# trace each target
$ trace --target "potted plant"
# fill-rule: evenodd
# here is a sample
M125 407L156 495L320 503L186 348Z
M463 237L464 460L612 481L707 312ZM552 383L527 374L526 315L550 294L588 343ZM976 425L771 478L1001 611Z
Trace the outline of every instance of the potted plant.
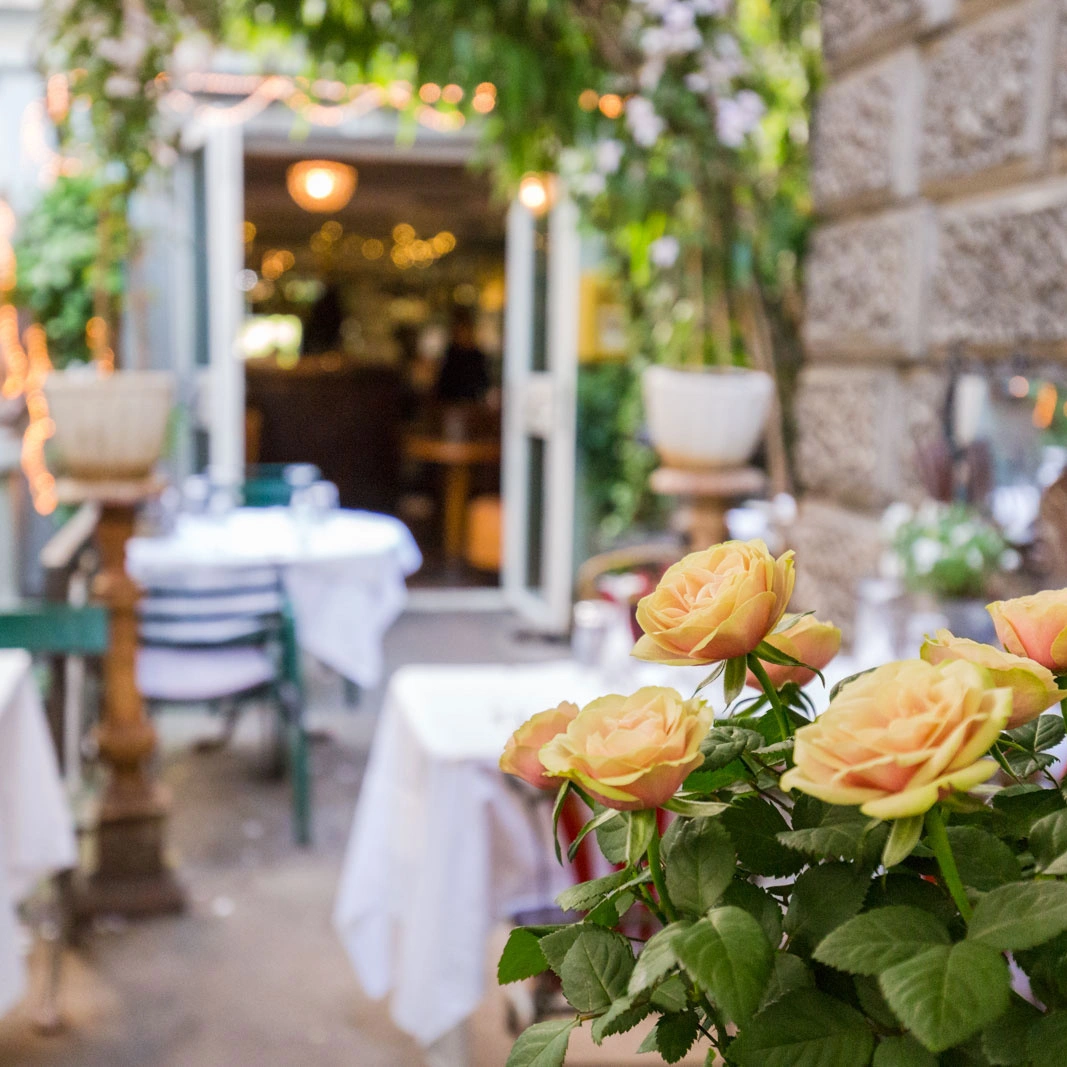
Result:
M533 1024L516 1040L507 1067L561 1067L572 1031L587 1026L595 1042L642 1027L641 1050L673 1064L697 1048L712 1063L750 1067L887 1067L894 1065L1067 1063L1067 806L1053 767L1065 727L1058 704L1067 694L1067 590L1055 590L987 606L1003 649L948 637L923 647L921 657L887 664L838 683L820 715L804 690L835 654L841 634L810 616L782 616L792 591L792 553L774 560L762 543L734 541L692 554L673 567L637 610L643 632L633 655L671 665L701 666L724 679L725 708L662 686L599 698L581 708L567 701L528 720L506 745L500 767L536 787L557 792L556 813L571 798L583 806L586 819L571 848L588 836L617 869L561 893L557 922L513 930L498 966L504 984L553 971L572 1010ZM759 695L744 696L746 677Z

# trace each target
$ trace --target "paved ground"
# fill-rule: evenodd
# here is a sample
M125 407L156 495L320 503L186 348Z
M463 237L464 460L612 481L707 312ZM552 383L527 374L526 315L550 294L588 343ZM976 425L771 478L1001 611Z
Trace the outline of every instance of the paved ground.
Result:
M134 924L101 921L67 961L62 995L67 1032L51 1038L34 1034L25 1007L0 1022L0 1067L290 1067L419 1067L426 1062L419 1048L391 1025L386 1010L363 996L329 923L334 890L381 694L367 693L357 710L345 709L339 681L324 672L311 672L313 723L330 735L313 746L316 787L316 845L309 853L293 848L290 837L287 785L264 779L258 770L261 725L253 711L246 716L233 746L220 752L194 752L192 742L213 732L216 724L199 716L174 716L164 721L164 776L175 796L171 840L191 905L185 916ZM497 615L421 615L402 618L388 637L389 668L408 662L518 661L560 656L560 647L516 639L513 619ZM500 1067L509 1047L500 995L492 990L475 1026L471 1057L472 1067ZM598 1062L617 1064L629 1059L617 1049L602 1051Z

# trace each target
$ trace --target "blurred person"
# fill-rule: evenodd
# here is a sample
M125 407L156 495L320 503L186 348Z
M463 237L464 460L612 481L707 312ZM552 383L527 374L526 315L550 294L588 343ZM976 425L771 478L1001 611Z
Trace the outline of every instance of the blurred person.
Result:
M301 344L301 356L318 355L342 350L342 328L345 318L339 291L336 286L329 285L312 306L304 323Z
M487 355L476 345L474 315L471 309L466 307L457 307L453 312L450 339L437 380L435 391L437 400L444 402L469 401L485 401L491 385Z

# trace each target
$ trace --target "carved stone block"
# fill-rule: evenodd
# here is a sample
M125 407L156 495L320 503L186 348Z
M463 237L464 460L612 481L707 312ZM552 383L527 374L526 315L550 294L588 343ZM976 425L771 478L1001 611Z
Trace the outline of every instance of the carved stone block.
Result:
M794 406L797 430L796 451L797 472L803 488L808 492L851 506L882 509L894 500L908 497L916 484L914 472L914 451L918 443L937 432L945 387L942 375L924 369L906 375L889 368L818 365L806 368L801 377Z
M1052 110L1050 121L1050 134L1053 145L1062 152L1067 150L1067 0L1058 0L1058 29L1056 39L1053 68L1054 74Z
M978 349L1009 351L1023 344L1060 353L1067 350L1067 180L1019 190L1003 195L940 211L931 300L931 342L942 347L961 342Z
M885 51L901 42L944 23L956 8L953 0L822 0L822 31L824 55L831 68L837 68L870 55Z
M799 516L792 532L792 546L796 552L797 578L793 602L798 610L813 610L841 627L849 640L853 620L856 582L877 573L879 558L883 550L878 518L808 498L802 503Z
M1054 31L1054 10L1047 0L1034 0L992 13L954 32L931 49L926 67L920 166L923 188L929 192L950 191L956 195L962 187L1032 173L1040 164L1048 118Z
M826 225L815 231L807 263L807 307L804 334L806 348L811 356L897 357L917 355L921 348L922 304L927 267L930 221L927 208L921 206L865 218Z
M817 209L826 213L875 204L890 199L910 196L917 190L917 134L921 68L916 48L908 48L827 86L819 100L813 126L812 159L812 192Z

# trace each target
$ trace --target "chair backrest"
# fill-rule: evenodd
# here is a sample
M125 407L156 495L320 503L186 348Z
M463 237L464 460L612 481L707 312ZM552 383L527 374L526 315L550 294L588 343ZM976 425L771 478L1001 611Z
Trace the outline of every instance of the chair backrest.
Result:
M278 573L271 568L262 567L225 572L207 570L169 576L145 587L138 607L140 640L142 645L176 647L210 647L260 641L278 633L282 622L285 600Z
M68 604L42 602L19 605L10 611L0 612L0 648L23 648L33 653L60 655L103 655L108 648L108 615L104 608L97 606L73 606Z
M292 496L292 487L287 480L286 473L293 464L268 463L250 466L246 471L246 478L242 488L242 499L245 507L262 507L285 506L289 504ZM321 473L315 467L315 478L321 477Z

